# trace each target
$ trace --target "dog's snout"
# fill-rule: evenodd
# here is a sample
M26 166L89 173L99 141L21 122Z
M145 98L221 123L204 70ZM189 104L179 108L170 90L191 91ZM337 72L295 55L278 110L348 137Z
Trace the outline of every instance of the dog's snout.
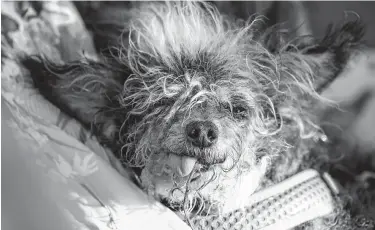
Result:
M194 121L189 123L186 127L186 131L188 139L194 146L204 148L212 146L216 141L218 136L218 129L214 123L209 121Z

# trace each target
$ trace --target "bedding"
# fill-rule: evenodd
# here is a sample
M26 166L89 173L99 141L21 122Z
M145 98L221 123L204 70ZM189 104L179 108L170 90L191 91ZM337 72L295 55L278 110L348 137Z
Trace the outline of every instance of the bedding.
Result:
M64 62L84 57L93 59L97 58L91 37L73 4L68 2L3 2L1 11L2 23L2 38L1 73L3 135L7 143L3 143L3 159L9 170L3 174L4 181L13 182L18 177L29 178L27 174L33 174L33 181L17 186L11 183L2 184L6 187L4 196L14 200L5 203L12 207L3 207L6 226L10 229L21 230L18 223L39 215L30 213L39 207L32 209L24 207L31 212L15 217L14 204L27 200L27 192L14 191L10 188L29 190L37 185L40 192L39 199L48 199L54 208L49 219L58 221L49 224L47 219L34 225L28 225L26 229L49 229L51 225L58 229L188 229L186 224L168 209L145 194L129 180L129 176L118 161L109 150L99 144L97 140L79 122L65 114L42 97L33 86L30 76L16 60L23 55L42 55L54 61ZM13 167L21 170L25 173L11 171ZM24 194L24 198L16 194ZM17 181L26 181L21 178Z

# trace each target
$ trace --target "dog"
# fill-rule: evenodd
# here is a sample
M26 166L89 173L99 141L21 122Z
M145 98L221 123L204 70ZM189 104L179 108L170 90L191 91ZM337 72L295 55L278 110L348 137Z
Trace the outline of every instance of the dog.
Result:
M45 97L63 111L79 120L99 138L102 144L111 148L132 173L140 187L175 211L183 211L186 219L191 214L197 215L226 213L241 208L249 202L251 194L271 185L276 184L306 168L313 168L319 171L331 170L330 153L339 145L333 141L336 137L327 136L322 127L323 116L319 109L331 102L320 95L345 67L348 61L359 49L364 30L360 21L349 21L338 27L331 27L323 39L316 39L308 36L296 37L274 26L262 30L262 19L257 17L244 21L225 16L209 3L199 2L176 2L156 3L141 3L123 10L121 20L116 26L120 26L121 30L103 35L110 47L103 52L99 62L86 58L70 63L56 64L40 57L25 57L21 62L30 72L36 86ZM358 190L348 191L349 198L337 198L338 207L333 216L307 222L298 227L306 229L359 229L372 228L371 215L359 200L349 205ZM355 149L347 153L354 157ZM322 154L328 155L323 160ZM336 179L340 181L340 173Z

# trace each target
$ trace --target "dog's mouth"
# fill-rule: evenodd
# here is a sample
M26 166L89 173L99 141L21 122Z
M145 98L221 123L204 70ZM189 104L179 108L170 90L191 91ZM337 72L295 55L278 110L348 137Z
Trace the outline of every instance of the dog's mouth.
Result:
M168 167L173 171L175 175L181 178L183 178L192 182L196 181L201 178L202 174L208 172L215 165L210 165L202 163L198 158L190 156L191 155L185 154L179 154L169 153L168 158Z
M194 182L198 180L202 177L202 173L208 172L208 171L213 168L209 165L200 163L198 159L194 157L192 157L187 154L176 154L171 152L167 154L167 158L165 161L162 174L166 175L170 175L172 174L176 177L180 179L180 181L185 181ZM140 176L145 167L133 167L132 169L137 176ZM157 173L158 174L161 172Z
M190 191L194 193L198 191L202 191L213 179L217 165L205 164L198 159L199 158L181 152L177 154L173 153L170 151L164 151L158 154L153 154L154 157L147 166L139 170L139 185L145 188L149 188L148 186L152 185L151 187L155 189L155 194L157 197L164 205L173 210L184 208L185 192ZM201 194L196 198L189 196L189 200L194 199L194 202L198 202L196 206L198 211L202 205L196 199L207 199L206 195ZM208 208L210 202L208 198L204 203ZM189 203L189 207L192 205L190 200Z
M184 155L178 155L171 153L168 157L168 166L180 177L185 177L189 175L193 172L195 167L197 167L198 162L197 158L192 157Z

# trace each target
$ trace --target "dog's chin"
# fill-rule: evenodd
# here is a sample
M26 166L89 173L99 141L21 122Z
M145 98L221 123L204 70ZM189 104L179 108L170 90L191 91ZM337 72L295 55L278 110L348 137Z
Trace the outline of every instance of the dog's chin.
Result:
M231 171L224 171L218 166L212 167L208 170L202 170L197 173L193 173L186 176L177 176L175 173L166 171L158 174L151 173L147 167L141 172L141 180L144 187L148 192L152 194L158 199L172 208L179 207L180 209L185 207L186 202L196 203L198 206L205 202L205 208L212 210L209 212L217 212L226 213L243 207L247 205L251 195L258 189L260 183L266 172L268 162L267 159L262 159L259 163L246 170L240 172L236 166ZM192 200L197 200L201 202L192 202Z

